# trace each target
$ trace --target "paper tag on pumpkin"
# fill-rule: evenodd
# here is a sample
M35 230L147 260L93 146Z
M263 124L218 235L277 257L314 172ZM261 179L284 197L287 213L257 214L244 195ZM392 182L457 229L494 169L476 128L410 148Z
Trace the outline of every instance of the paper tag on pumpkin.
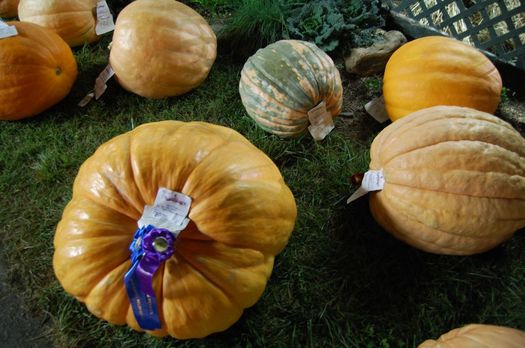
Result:
M190 221L187 217L192 201L191 197L178 192L172 191L166 188L160 188L157 193L154 205L146 205L142 216L137 223L139 227L150 225L160 228L166 228L176 235L186 228Z
M15 26L11 26L0 20L0 39L5 38L12 37L18 35L18 33Z
M383 172L382 170L370 170L365 173L360 187L348 198L347 203L349 203L365 195L369 192L383 190L385 182Z
M97 35L101 35L109 32L114 30L115 26L112 15L106 1L100 1L97 3L96 10L97 17L95 31Z
M106 84L111 78L114 74L114 72L110 64L108 64L104 70L100 73L95 82L94 93L95 91L95 99L98 100L103 93L104 93L107 88Z
M389 118L385 107L383 95L380 96L373 99L365 105L365 109L369 115L370 115L380 123L383 123L390 119Z
M87 94L78 104L78 106L83 107L90 103L94 97L97 101L107 88L106 82L115 74L109 63L105 68L99 75L96 79L94 89Z
M309 132L316 141L320 141L324 139L335 127L333 121L332 115L326 110L326 105L325 101L323 101L307 112L310 124L308 128Z

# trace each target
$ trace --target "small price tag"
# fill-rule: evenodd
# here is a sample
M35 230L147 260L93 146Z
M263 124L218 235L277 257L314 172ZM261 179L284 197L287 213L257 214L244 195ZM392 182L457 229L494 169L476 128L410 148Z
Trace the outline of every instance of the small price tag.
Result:
M158 192L153 206L146 205L142 216L138 222L139 227L150 225L160 228L165 228L171 231L177 235L186 228L190 221L187 217L192 201L191 197L178 192L172 191L166 188L160 188Z
M382 170L370 170L365 173L360 187L348 198L347 203L349 203L365 195L369 192L383 190L385 181Z
M326 104L324 100L315 107L308 111L308 116L310 123L308 129L313 138L317 141L321 141L334 129L334 125L332 116L326 109Z
M111 13L109 7L105 1L98 1L96 8L97 19L96 24L95 31L97 35L101 35L109 32L114 30L115 27L112 14Z
M95 82L94 92L95 94L95 99L98 100L103 93L104 93L107 88L106 84L111 78L114 74L114 72L112 69L110 64L108 64L104 70L100 73Z
M12 37L18 35L18 33L15 26L11 26L0 20L0 39L5 38Z
M373 99L365 105L365 109L369 115L370 115L380 123L383 123L390 119L389 118L385 107L384 100L383 96L381 96Z

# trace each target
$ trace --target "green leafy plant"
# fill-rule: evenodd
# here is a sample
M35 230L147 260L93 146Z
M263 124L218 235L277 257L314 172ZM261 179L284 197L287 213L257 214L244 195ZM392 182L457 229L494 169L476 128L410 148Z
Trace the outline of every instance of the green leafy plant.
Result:
M323 0L319 1L313 1L300 5L296 5L291 8L287 18L285 38L294 38L313 42L327 53L339 47L343 40L348 40L348 46L367 46L373 43L376 28L384 25L384 20L380 13L381 5L379 0Z

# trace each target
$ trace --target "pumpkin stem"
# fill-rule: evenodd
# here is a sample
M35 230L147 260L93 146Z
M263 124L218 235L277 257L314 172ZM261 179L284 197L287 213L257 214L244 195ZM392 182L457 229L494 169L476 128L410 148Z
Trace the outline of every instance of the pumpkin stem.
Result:
M55 71L55 72L57 76L61 75L62 71L60 67L57 67Z
M361 185L362 181L364 177L364 173L355 173L357 174L353 174L350 179L353 185Z

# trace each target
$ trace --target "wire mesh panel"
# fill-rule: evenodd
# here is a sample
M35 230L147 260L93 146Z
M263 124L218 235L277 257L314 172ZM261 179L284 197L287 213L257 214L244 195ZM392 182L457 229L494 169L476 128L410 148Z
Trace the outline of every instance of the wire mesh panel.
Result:
M404 17L415 23L438 30L474 46L501 60L525 70L525 0L394 0L387 0L393 14Z

